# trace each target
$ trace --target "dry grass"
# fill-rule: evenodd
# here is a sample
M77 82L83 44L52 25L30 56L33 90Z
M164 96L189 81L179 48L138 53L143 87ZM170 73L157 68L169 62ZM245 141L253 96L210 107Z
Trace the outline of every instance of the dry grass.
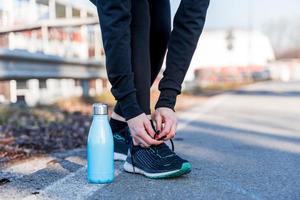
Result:
M247 81L243 82L234 82L220 83L216 83L205 86L200 87L200 86L195 88L193 92L193 93L205 95L210 96L208 95L213 95L222 93L228 91L234 90L242 87L254 83L251 81Z
M108 104L111 113L112 109L116 102L114 98L110 92L108 91L105 92L98 96L92 97L73 97L60 100L56 103L56 106L60 109L64 110L68 112L80 112L86 114L91 114L92 110L92 105L93 103L97 103L99 102ZM181 111L200 104L204 102L208 97L199 96L187 94L182 94L177 97L177 101L175 109L177 111ZM151 93L151 110L153 111L157 100L159 96L159 92L155 90L154 89Z
M177 111L181 111L192 107L195 106L202 104L208 97L198 96L197 95L185 94L184 93L180 95L177 98L175 109ZM152 91L151 96L151 109L153 112L154 108L154 107L159 96L159 92L157 91Z

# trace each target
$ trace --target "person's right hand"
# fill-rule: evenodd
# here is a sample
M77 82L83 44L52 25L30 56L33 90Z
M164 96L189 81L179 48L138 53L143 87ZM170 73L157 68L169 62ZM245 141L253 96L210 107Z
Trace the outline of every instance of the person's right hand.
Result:
M153 138L155 134L155 133L151 125L150 121L147 117L145 113L144 113L127 121L127 123L129 127L133 141L133 143L136 147L138 145L144 147L144 148L149 147L152 145L158 145L164 142L162 141L158 141L154 139Z

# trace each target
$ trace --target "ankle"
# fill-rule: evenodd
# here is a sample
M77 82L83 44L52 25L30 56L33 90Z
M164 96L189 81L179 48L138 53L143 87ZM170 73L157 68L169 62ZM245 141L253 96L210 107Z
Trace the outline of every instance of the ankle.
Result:
M125 118L118 114L113 111L111 116L111 120L112 119L119 121L124 122L126 123L126 122Z
M118 119L111 118L109 122L112 130L113 132L114 133L122 131L127 125L127 123L122 121L116 120Z

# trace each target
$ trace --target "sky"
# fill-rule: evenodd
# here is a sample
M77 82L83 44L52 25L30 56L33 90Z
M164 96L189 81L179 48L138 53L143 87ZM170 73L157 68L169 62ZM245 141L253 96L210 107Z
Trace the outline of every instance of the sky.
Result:
M280 20L287 21L290 23L297 21L300 21L300 14L299 10L300 6L300 0L211 0L209 8L207 17L206 28L210 29L221 28L247 28L250 26L254 28L262 29L266 24L271 22ZM181 0L170 0L172 7L173 16ZM87 0L70 0L68 1L78 2L93 7L93 5ZM0 0L0 8L4 3L6 1L12 1L10 0Z
M210 6L208 12L206 26L208 28L247 28L250 26L261 29L260 28L271 21L280 20L296 21L296 20L300 21L300 14L299 10L300 6L300 0L211 0ZM180 1L181 0L171 0L172 4L172 10L175 11Z
M210 0L210 6L208 12L206 24L205 28L208 29L230 29L228 28L256 29L260 30L269 35L275 47L279 36L281 39L281 45L285 46L294 45L300 45L300 39L298 39L300 34L300 14L299 10L300 6L300 0ZM173 17L181 0L170 0L172 9ZM88 0L65 0L83 4L95 8ZM0 9L5 1L13 1L11 0L0 0Z
M299 10L300 6L300 0L211 0L209 9L208 10L207 19L205 27L207 29L225 29L236 28L257 30L261 31L268 36L275 51L279 53L294 48L300 48L300 14ZM181 0L171 0L172 4L172 13L174 14Z
M206 25L206 28L233 28L231 27L240 28L246 28L250 26L261 29L265 24L271 21L282 20L289 21L290 24L292 20L293 21L300 21L300 14L299 10L300 6L300 0L211 0L210 7L209 7ZM171 0L173 15L181 0ZM93 7L93 5L87 0L68 0L78 2ZM0 8L4 3L6 1L12 1L10 0L0 0ZM248 12L251 11L251 14Z
M250 29L260 30L270 38L272 44L276 51L283 51L290 48L300 48L300 14L299 10L300 6L300 0L210 0L210 6L208 10L207 19L205 29L229 29L233 28ZM173 17L181 0L170 0ZM86 0L69 0L72 1L80 1L92 5Z

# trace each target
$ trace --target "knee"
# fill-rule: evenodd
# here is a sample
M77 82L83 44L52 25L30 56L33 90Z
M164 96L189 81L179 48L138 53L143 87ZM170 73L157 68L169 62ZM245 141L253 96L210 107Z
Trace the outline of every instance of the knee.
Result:
M162 24L157 24L151 27L151 33L152 37L157 37L161 39L162 40L168 40L171 32L171 28L169 24L164 24L160 23Z

